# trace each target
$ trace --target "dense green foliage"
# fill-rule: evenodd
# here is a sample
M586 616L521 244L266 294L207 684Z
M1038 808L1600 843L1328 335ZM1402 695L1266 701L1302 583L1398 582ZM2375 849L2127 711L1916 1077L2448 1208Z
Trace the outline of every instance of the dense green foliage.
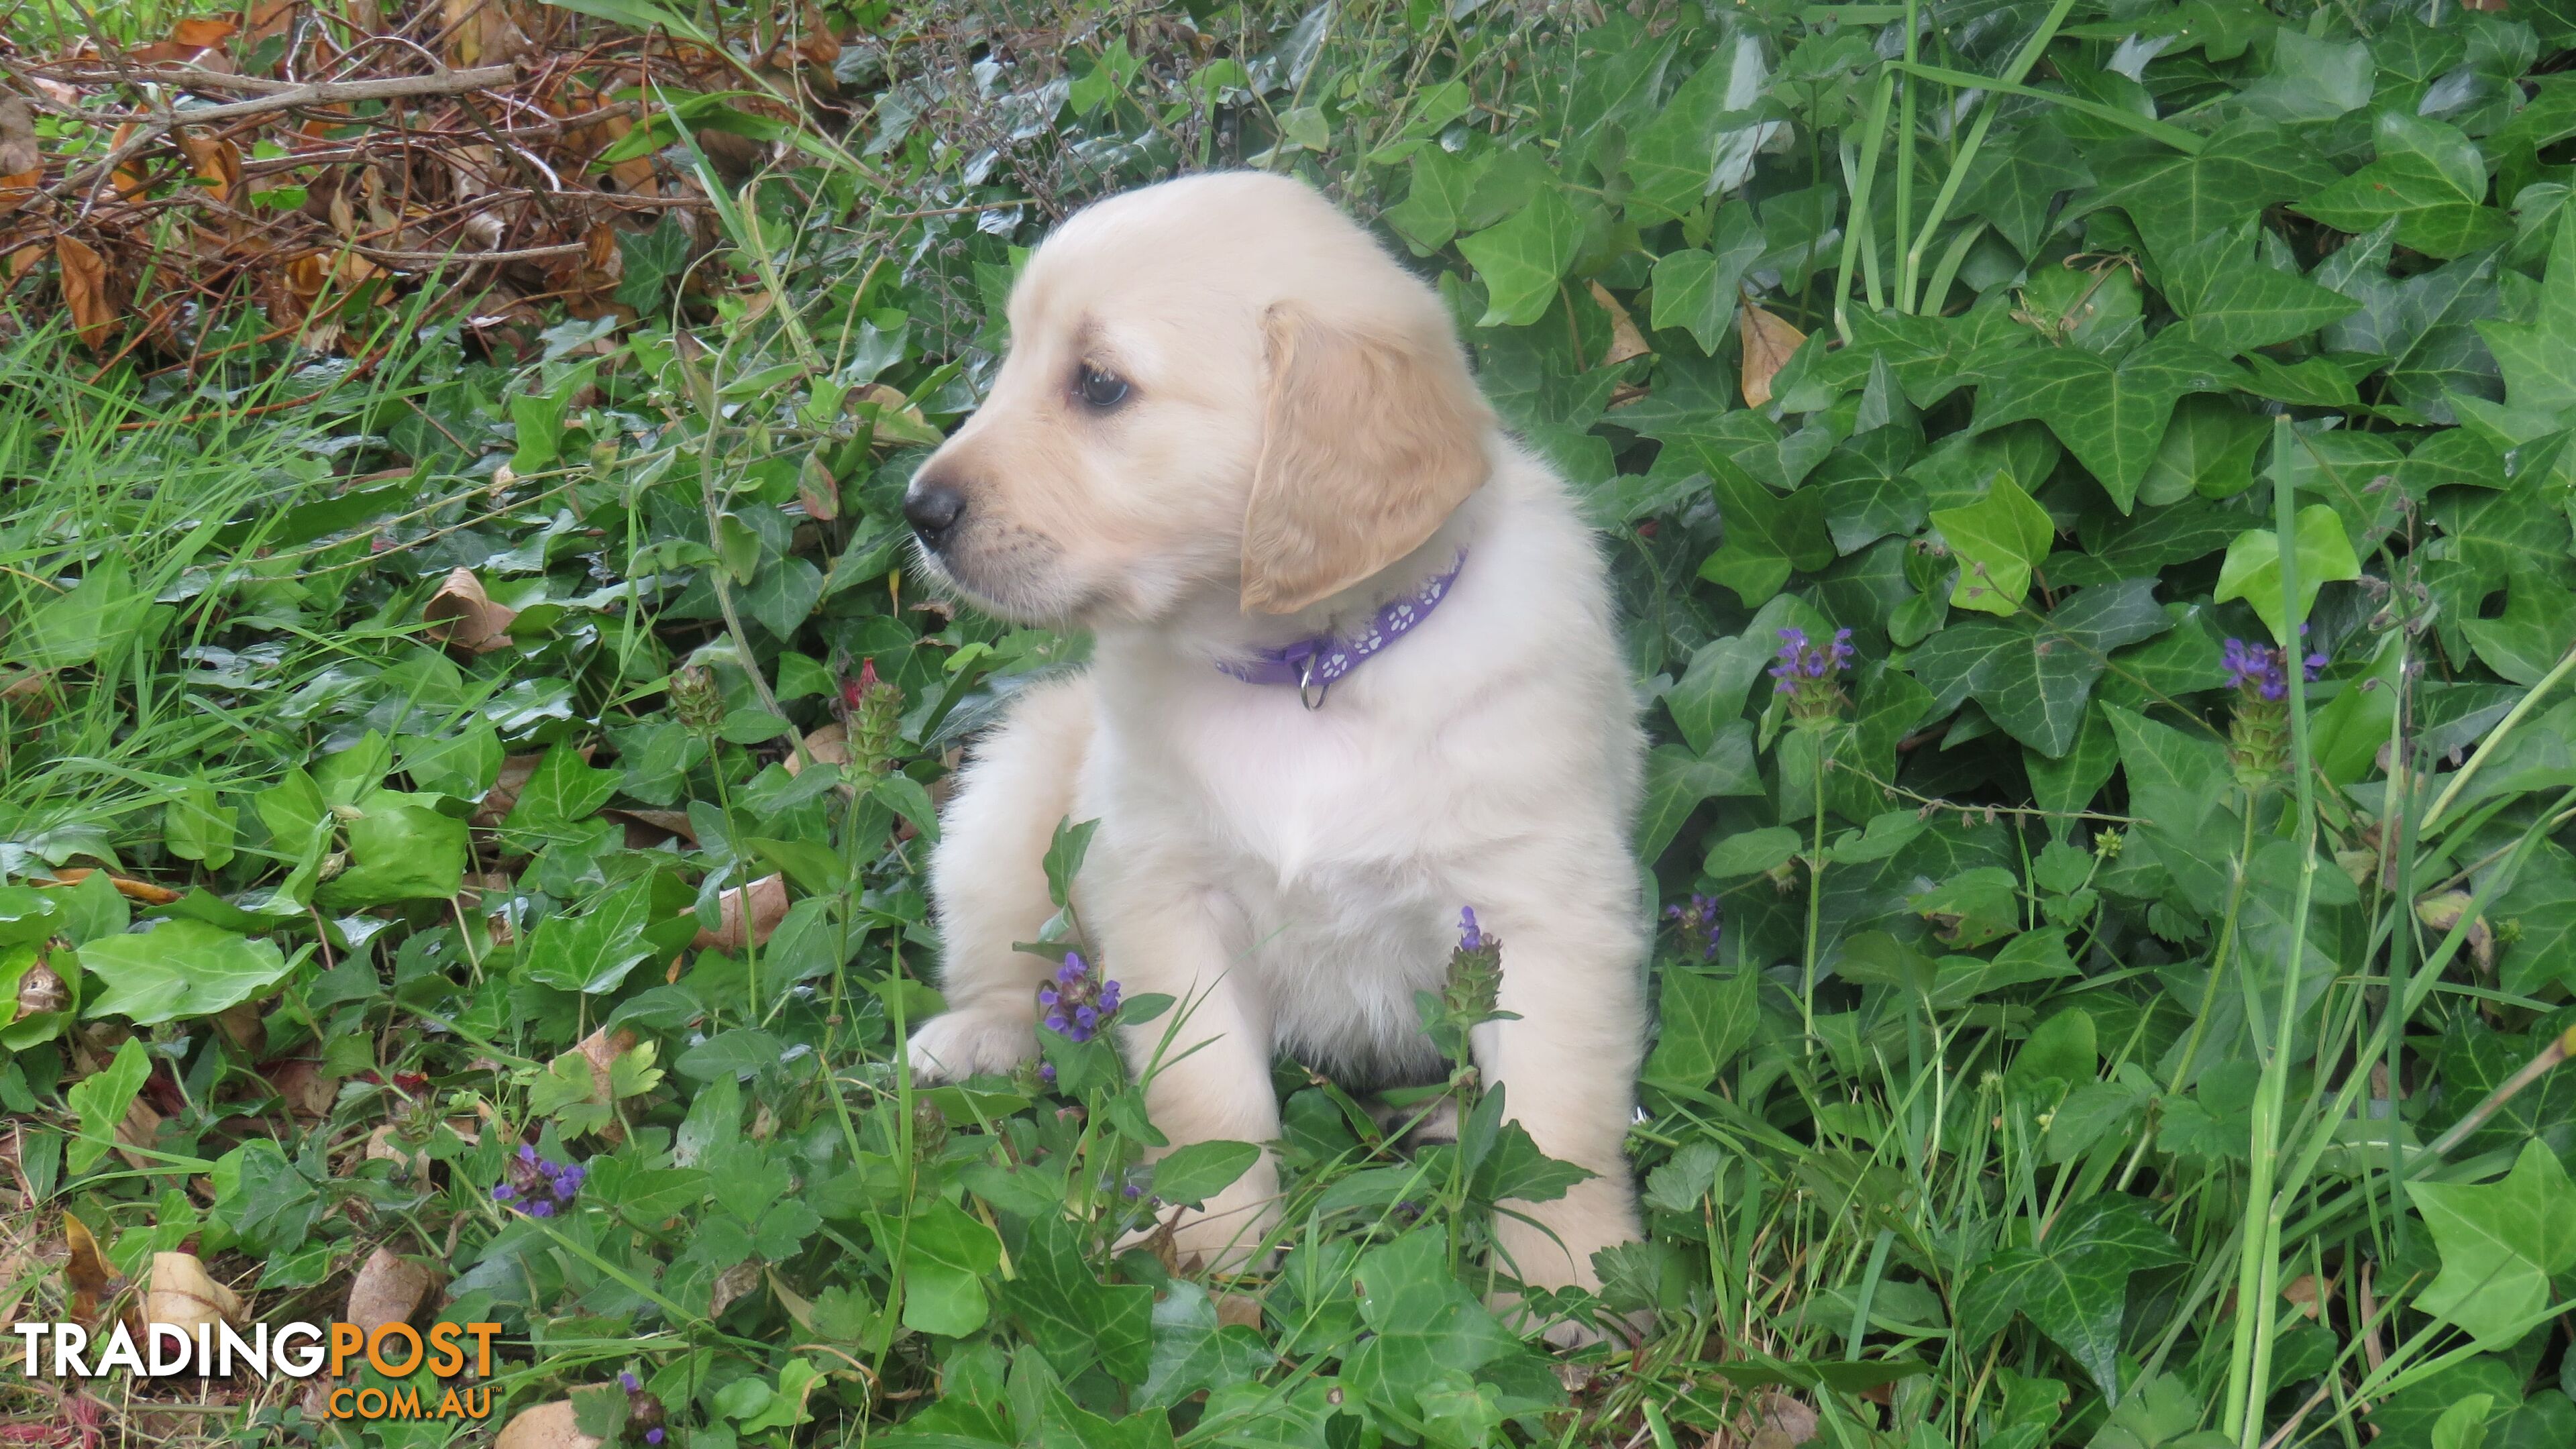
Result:
M1772 1441L1917 1448L2550 1447L2576 1441L2576 1357L2553 1310L2576 1286L2576 1085L2512 1075L2576 1023L2576 704L2562 688L2576 631L2576 219L2567 219L2576 11L2345 2L2293 14L2238 0L1408 6L900 12L844 51L842 79L875 97L860 128L749 180L714 178L719 234L699 257L677 222L624 239L621 316L565 321L514 352L444 320L387 316L376 366L283 356L238 318L232 376L89 370L56 331L25 333L7 364L0 656L0 1086L24 1188L92 1225L120 1272L187 1240L275 1316L329 1316L344 1275L381 1243L448 1269L444 1317L504 1320L514 1407L636 1374L680 1443L1491 1445ZM1640 840L1668 916L1637 1155L1653 1242L1606 1258L1601 1305L1650 1325L1559 1372L1481 1307L1486 1208L1563 1180L1508 1130L1406 1154L1338 1088L1282 1063L1292 1198L1277 1272L1206 1285L1109 1246L1157 1200L1192 1201L1243 1170L1226 1146L1141 1166L1152 1128L1111 1049L1049 1036L1053 1074L918 1091L899 1066L905 1030L936 1005L920 876L936 781L1016 682L1078 658L1081 643L956 615L904 581L897 501L909 470L990 377L1018 250L1090 195L1221 163L1309 174L1439 277L1499 409L1580 488L1606 535L1657 740ZM458 567L516 616L483 653L424 638L424 605ZM793 904L765 944L709 943L724 893L775 875ZM1850 668L1782 695L1765 675L1786 630L1851 637ZM519 1142L588 1170L563 1212L531 1216ZM590 1391L582 1423L641 1443L627 1395ZM584 0L583 12L690 34L704 17ZM324 1437L274 1395L235 1432ZM132 904L80 865L167 884L177 901ZM386 1445L443 1443L460 1425L370 1426ZM158 1128L110 1142L139 1093Z

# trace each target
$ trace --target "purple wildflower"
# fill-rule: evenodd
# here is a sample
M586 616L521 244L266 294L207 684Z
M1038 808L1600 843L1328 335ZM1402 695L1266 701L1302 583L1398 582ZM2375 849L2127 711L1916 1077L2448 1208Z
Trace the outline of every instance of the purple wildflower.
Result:
M665 1430L659 1427L655 1427L646 1431L644 1438L646 1445L659 1446L665 1442L666 1435Z
M1039 989L1038 1000L1044 1011L1042 1021L1047 1029L1078 1043L1092 1040L1118 1008L1121 997L1120 983L1100 977L1078 953L1067 953L1061 966L1050 982Z
M1485 943L1472 905L1461 909L1461 936L1459 949L1472 952L1482 950Z
M1040 1062L1038 1069L1038 1076L1041 1081L1050 1086L1054 1085L1057 1079L1057 1072L1053 1062Z
M1713 959L1718 949L1721 924L1717 898L1693 892L1686 902L1667 905L1664 917L1677 925L1685 945L1697 943L1701 946L1702 959Z
M2230 725L2230 755L2237 781L2250 790L2269 788L2281 781L2289 757L2291 726L2286 702L2289 690L2289 665L2292 649L2231 638L2225 640L2222 658L2229 684L2236 692ZM2318 679L2328 659L2321 652L2306 652L2298 661L2306 680Z
M634 1392L640 1388L640 1382L633 1372L620 1372L618 1379L619 1385L630 1393Z
M2230 637L2225 642L2222 659L2229 685L2251 698L2274 703L2287 698L2287 649ZM2305 679L2312 682L2319 678L2328 658L2322 653L2309 653L2301 661ZM2300 626L2303 639L2307 632L2307 625Z
M1775 679L1775 694L1787 696L1793 720L1811 726L1839 717L1845 697L1838 680L1856 655L1850 628L1839 628L1828 643L1817 645L1799 628L1783 627L1777 631L1782 642L1768 675Z
M516 1206L535 1217L550 1217L573 1203L587 1177L587 1168L583 1164L556 1161L541 1157L532 1145L522 1144L505 1166L505 1180L491 1189L493 1201Z
M1129 1201L1139 1200L1145 1195L1142 1185L1134 1182L1130 1182L1123 1185L1121 1189L1122 1197Z

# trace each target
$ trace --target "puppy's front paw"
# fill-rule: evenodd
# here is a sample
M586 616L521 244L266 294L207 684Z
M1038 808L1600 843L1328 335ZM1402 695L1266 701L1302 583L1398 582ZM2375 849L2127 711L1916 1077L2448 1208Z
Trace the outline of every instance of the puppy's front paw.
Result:
M925 1022L910 1036L908 1057L915 1079L938 1082L958 1081L980 1073L1006 1073L1036 1054L1035 1028L1027 1016L987 1010L964 1009L948 1011Z

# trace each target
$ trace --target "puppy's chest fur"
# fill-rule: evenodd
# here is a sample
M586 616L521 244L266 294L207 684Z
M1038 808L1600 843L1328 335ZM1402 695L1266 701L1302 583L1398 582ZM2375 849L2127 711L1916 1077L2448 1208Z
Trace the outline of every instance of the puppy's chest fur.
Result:
M1085 794L1130 826L1118 834L1203 890L1218 919L1234 980L1255 990L1278 1047L1311 1064L1368 1084L1434 1077L1440 1064L1420 1029L1413 993L1438 989L1462 904L1459 874L1477 851L1448 792L1460 783L1457 759L1429 769L1437 742L1418 719L1406 727L1344 699L1310 715L1287 694L1220 679L1171 701L1177 707L1104 733Z

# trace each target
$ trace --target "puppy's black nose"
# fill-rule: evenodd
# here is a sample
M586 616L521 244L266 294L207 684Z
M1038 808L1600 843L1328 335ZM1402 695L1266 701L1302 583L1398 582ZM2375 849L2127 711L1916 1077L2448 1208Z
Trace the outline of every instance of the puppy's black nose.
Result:
M935 551L941 549L966 512L966 499L959 490L937 477L916 478L906 493L903 510L906 518L924 545Z

